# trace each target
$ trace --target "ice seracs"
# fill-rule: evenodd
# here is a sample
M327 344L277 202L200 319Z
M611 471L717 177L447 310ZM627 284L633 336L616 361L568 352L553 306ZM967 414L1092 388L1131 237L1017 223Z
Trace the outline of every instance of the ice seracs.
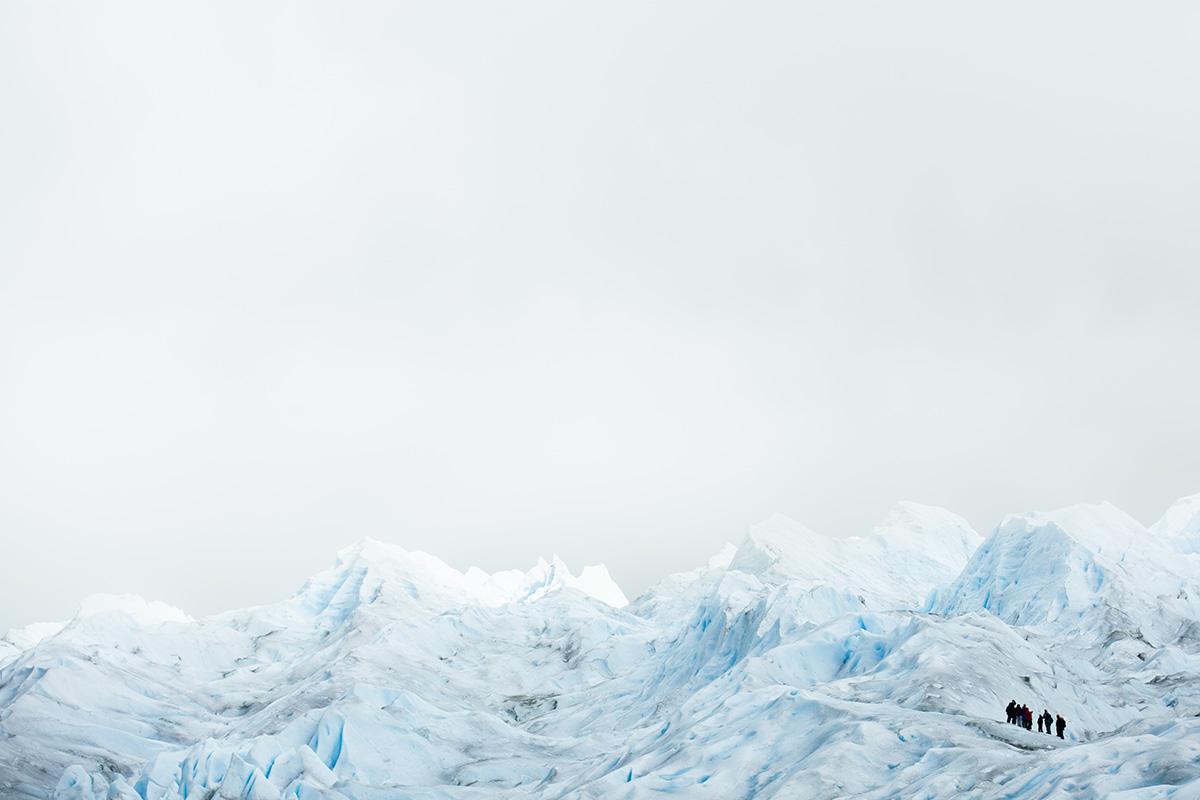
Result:
M367 539L349 548L290 599L200 619L135 598L92 600L65 626L9 634L9 662L0 662L0 796L6 800L484 800L488 798L644 800L666 796L772 800L806 797L903 798L1122 797L1139 799L1200 796L1200 660L1190 504L1177 505L1151 531L1107 504L1011 516L983 542L963 519L941 509L903 502L872 531L857 537L827 537L780 516L768 520L694 570L668 577L629 604L603 567L574 574L556 557L523 571L456 570L434 556ZM1010 698L1066 716L1065 741L1004 725L1002 711Z

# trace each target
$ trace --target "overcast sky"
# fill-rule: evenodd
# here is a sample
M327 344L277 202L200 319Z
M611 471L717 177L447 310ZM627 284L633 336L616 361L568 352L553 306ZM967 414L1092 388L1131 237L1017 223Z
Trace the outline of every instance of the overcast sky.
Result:
M865 532L902 498L950 507L987 532L1008 512L1108 499L1149 523L1174 499L1200 489L1200 10L1182 3L242 2L237 3L8 2L0 16L0 627L67 617L90 592L137 592L199 614L282 598L363 535L431 551L458 567L518 568L556 552L575 567L603 560L631 596L668 572L691 568L773 511L839 535Z

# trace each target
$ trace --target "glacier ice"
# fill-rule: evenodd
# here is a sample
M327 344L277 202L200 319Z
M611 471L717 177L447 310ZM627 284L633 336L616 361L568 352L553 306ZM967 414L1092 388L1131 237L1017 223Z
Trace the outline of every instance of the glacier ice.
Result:
M1175 549L1190 554L1200 553L1200 493L1180 499L1174 503L1151 528L1156 535L1170 541Z
M870 534L827 537L777 515L690 572L672 575L630 603L602 566L574 573L557 557L524 571L457 570L431 555L368 539L342 550L335 563L281 602L195 619L169 606L126 595L88 598L70 621L10 630L0 642L0 797L51 800L379 800L396 798L905 797L1200 797L1200 498L1184 498L1148 529L1109 504L1009 516L984 540L960 517L941 509L903 502ZM1002 708L1013 698L1064 715L1070 723L1064 740L1003 724Z

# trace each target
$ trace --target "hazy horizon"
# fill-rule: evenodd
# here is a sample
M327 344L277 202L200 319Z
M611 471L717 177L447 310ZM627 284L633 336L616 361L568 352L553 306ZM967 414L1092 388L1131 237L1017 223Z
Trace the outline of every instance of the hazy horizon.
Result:
M286 597L345 545L367 536L430 552L458 568L525 568L556 552L574 569L602 562L631 597L664 575L691 568L773 512L834 535L865 533L901 499L949 508L985 534L1007 513L1107 500L1149 525L1177 498L1199 492L1200 104L1200 10L1187 3L966 6L949 2L833 4L614 3L597 6L364 2L349 7L314 3L7 3L0 10L0 336L0 628L68 617L86 594L134 592L200 615Z

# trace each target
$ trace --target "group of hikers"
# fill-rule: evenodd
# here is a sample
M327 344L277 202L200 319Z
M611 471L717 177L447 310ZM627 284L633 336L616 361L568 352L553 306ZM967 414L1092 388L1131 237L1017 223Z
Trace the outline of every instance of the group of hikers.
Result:
M1020 705L1013 699L1006 708L1007 722L1011 724L1015 724L1031 731L1034 719L1032 710L1026 705ZM1044 710L1041 714L1036 717L1038 732L1049 734L1056 732L1059 739L1064 739L1064 731L1066 727L1066 720L1060 715L1052 716L1048 710Z

